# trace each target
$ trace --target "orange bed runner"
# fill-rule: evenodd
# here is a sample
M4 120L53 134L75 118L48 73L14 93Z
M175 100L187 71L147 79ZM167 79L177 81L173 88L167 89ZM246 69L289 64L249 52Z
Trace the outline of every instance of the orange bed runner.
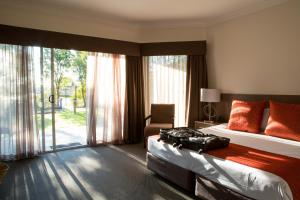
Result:
M206 152L208 154L219 158L228 160L251 167L272 173L284 179L288 184L292 192L294 200L300 200L300 159L290 157L263 151L243 146L234 144L230 144L228 148L219 149Z

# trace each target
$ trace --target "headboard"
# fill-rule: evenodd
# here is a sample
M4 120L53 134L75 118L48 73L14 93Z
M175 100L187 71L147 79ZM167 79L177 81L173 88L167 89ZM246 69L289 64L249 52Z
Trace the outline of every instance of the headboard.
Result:
M277 102L291 103L300 104L300 95L266 95L246 94L234 94L222 93L221 96L221 102L217 103L216 105L218 121L223 122L227 122L229 118L231 109L232 100L237 100L256 101L264 100L267 102L270 100L279 101Z

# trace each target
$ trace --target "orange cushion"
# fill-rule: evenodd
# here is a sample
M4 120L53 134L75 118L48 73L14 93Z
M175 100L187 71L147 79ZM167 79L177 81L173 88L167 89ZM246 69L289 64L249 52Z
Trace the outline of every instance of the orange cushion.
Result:
M300 104L292 104L282 103L271 101L270 102L270 114L268 122L268 124L265 130L265 134L267 135L288 139L293 140L300 141Z
M260 127L262 120L264 110L265 106L265 101L255 102L249 102L237 100L232 101L232 105L229 122L228 123L228 129L256 133L260 133Z

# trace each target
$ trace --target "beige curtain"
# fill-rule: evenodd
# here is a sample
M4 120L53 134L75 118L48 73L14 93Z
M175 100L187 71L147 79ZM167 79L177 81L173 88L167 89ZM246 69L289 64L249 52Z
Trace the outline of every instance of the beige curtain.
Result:
M20 159L32 157L40 151L39 137L37 125L35 86L34 73L33 48L11 45L0 44L0 122L0 158L3 160L7 160Z
M87 96L88 100L88 144L93 145L97 143L109 143L118 144L123 143L123 125L125 90L125 57L120 55L99 53L91 53L88 58Z
M150 107L152 103L170 103L175 104L175 116L174 125L177 127L186 125L185 117L186 95L186 84L187 62L187 56L181 55L177 56L153 56L143 57L144 88L145 100L145 115L150 114Z

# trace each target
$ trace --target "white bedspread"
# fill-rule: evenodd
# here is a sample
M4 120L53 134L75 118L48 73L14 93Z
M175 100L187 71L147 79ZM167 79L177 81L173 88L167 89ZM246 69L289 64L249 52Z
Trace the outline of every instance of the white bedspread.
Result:
M227 129L227 124L222 124L220 125L219 125L203 129L200 130L203 132L209 134L213 134L219 136L227 137L230 138L230 142L233 143L269 152L296 158L300 159L300 142L284 139L276 137L269 136L262 134L256 134L238 131L235 131Z
M239 164L235 162L214 157L204 153L202 154L186 149L179 150L171 145L161 142L159 142L154 138L149 137L148 142L148 151L155 156L168 161L172 163L201 175L213 181L221 184L233 190L252 198L264 200L293 199L291 191L286 181L274 174L254 168ZM291 141L283 139L268 136L228 130L226 128L226 124L223 124L209 128L202 129L203 132L230 138L232 143L238 144L266 151L298 158L300 158L300 142Z

